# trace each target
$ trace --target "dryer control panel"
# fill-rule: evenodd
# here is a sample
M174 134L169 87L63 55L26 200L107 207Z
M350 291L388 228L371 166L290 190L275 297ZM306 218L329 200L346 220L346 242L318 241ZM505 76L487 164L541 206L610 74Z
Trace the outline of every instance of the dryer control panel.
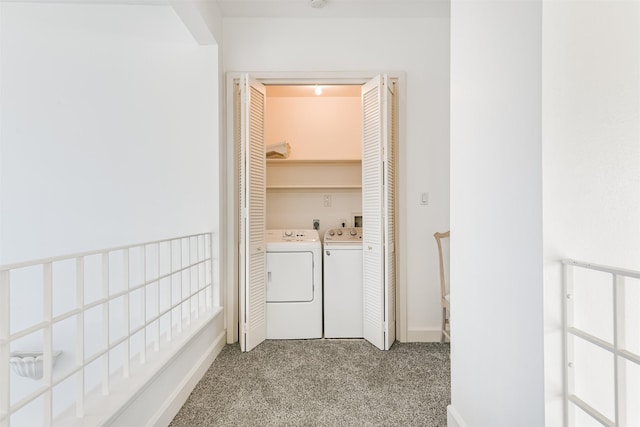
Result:
M362 227L348 227L346 228L333 228L326 231L324 237L324 242L345 242L362 241Z
M280 241L285 242L293 241L308 242L314 242L319 240L319 236L317 230L309 230L301 229L303 230L287 229L279 229L275 230L266 230L266 238L267 242L276 242Z

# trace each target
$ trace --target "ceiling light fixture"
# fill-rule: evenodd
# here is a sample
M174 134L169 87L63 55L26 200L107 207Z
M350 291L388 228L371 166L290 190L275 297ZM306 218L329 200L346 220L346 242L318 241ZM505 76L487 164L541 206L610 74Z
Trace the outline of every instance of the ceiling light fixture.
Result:
M316 8L323 8L326 4L326 0L310 0L311 7Z
M315 95L320 96L322 93L322 88L319 86L317 84L314 91Z

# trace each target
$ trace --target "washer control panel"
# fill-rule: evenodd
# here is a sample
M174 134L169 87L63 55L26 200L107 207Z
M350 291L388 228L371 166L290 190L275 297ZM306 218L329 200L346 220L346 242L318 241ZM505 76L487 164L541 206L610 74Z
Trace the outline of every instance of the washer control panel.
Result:
M362 241L362 227L348 227L346 228L333 228L326 231L324 237L324 242L343 242Z

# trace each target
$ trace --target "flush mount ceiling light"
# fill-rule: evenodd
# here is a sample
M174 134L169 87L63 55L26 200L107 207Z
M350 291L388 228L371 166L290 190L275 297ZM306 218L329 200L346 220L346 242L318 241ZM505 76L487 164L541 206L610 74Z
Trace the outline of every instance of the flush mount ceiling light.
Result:
M326 4L326 0L310 0L310 3L311 7L316 8L323 8Z

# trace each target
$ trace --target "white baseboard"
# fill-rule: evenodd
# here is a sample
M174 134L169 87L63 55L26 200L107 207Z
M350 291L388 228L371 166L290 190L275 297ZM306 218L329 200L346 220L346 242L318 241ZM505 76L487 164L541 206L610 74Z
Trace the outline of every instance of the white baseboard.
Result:
M440 342L441 334L440 328L422 328L420 329L409 329L407 335L407 342Z
M129 380L120 382L115 392L101 398L97 403L103 402L101 406L93 406L85 417L77 419L77 426L95 425L114 426L165 426L169 424L191 392L225 344L226 334L224 327L224 311L221 309L213 314L197 320L190 331L176 337L172 342L173 348L169 349L166 354L150 352L148 356L148 363L140 366ZM155 357L159 360L150 361L149 357Z
M447 405L447 427L467 427L467 425L462 418L458 411L451 405Z
M226 330L222 330L219 334L216 339L202 356L195 364L180 384L178 384L174 392L170 394L165 402L159 409L157 415L147 424L150 426L168 426L173 419L182 407L195 387L207 371L210 366L226 344Z

